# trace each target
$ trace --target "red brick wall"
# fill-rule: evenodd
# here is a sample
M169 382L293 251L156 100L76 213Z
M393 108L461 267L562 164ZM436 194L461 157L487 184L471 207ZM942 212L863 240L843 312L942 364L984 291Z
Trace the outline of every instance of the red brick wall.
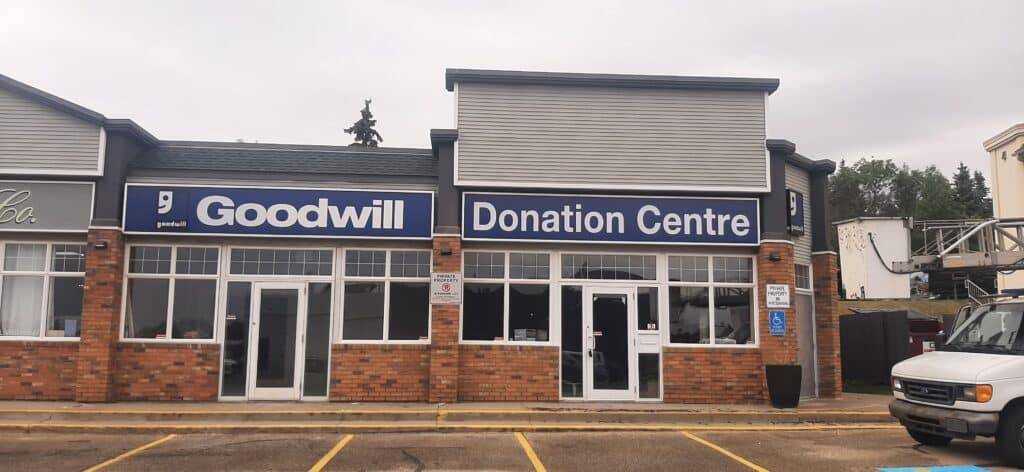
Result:
M837 265L837 255L824 253L812 255L813 273L813 285L815 293L815 313L819 392L819 396L825 398L840 398L842 393L842 383L839 322Z
M738 404L765 403L766 399L761 353L758 349L665 348L663 355L664 401L670 403L723 403Z
M426 401L429 384L430 360L430 345L371 345L347 344L332 346L330 401Z
M459 323L460 307L456 305L432 305L431 322L431 334L428 402L453 402L458 398L460 372L459 365ZM436 236L433 241L433 272L462 272L461 238L457 236Z
M116 350L115 367L112 380L115 399L120 401L137 400L176 400L217 401L219 382L220 344L118 343Z
M557 401L559 397L559 360L560 348L552 346L461 345L459 355L459 369L458 400L467 401Z
M798 363L798 342L796 325L794 244L782 242L764 242L759 248L757 257L758 309L760 349L764 364L777 364L790 365ZM769 309L766 304L766 284L784 284L789 286L790 296L789 309L776 308ZM785 311L787 329L785 336L771 336L769 328L769 311L781 311ZM779 260L771 261L773 253Z
M13 341L0 341L0 400L74 400L79 346L79 342Z
M79 362L77 373L76 400L86 402L100 402L113 400L111 377L114 355L114 347L118 338L123 280L125 240L120 231L115 229L90 229L88 236L89 251L86 256L86 272L84 280L82 323L79 351ZM107 244L107 249L95 249L96 244L102 242Z

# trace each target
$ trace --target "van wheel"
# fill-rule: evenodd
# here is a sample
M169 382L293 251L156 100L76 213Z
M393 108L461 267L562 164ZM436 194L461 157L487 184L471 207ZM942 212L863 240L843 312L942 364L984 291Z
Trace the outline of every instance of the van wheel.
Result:
M909 435L920 444L932 446L947 446L952 440L952 438L944 436L932 434L908 428L907 429Z
M1003 413L1000 418L997 436L997 444L1004 461L1013 466L1024 468L1024 408L1018 407Z

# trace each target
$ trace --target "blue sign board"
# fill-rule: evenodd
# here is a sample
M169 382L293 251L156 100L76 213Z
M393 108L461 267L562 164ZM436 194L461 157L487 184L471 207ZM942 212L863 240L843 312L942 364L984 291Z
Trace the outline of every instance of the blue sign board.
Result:
M786 333L786 319L784 311L769 311L769 321L770 335L777 336L784 336Z
M125 232L140 234L222 235L300 237L415 238L431 239L433 224L433 194L428 192L331 190L288 188L173 186L128 184L126 188L123 222Z
M464 239L473 240L577 242L650 243L744 245L758 245L760 236L758 199L753 198L635 197L629 196L552 195L530 194L464 193L462 227Z
M787 226L787 230L790 234L797 235L805 235L805 230L804 197L803 193L792 190L787 190L788 203Z

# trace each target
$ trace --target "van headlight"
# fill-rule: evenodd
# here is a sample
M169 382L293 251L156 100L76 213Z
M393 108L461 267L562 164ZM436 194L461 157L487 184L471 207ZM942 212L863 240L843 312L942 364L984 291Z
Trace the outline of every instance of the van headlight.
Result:
M896 377L892 377L892 379L891 386L894 391L902 391L902 382L900 378Z
M981 403L985 403L991 400L993 395L993 389L991 385L984 384L982 385L974 385L962 386L960 391L959 400Z

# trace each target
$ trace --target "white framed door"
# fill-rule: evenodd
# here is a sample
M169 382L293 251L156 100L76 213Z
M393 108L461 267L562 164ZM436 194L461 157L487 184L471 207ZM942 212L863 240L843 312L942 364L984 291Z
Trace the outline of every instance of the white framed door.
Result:
M636 325L636 304L635 287L615 287L585 286L583 292L584 330L584 399L591 400L629 401L637 398L636 330L632 328Z
M248 359L248 399L253 400L299 400L301 393L301 383L305 348L306 296L306 283L254 283Z

